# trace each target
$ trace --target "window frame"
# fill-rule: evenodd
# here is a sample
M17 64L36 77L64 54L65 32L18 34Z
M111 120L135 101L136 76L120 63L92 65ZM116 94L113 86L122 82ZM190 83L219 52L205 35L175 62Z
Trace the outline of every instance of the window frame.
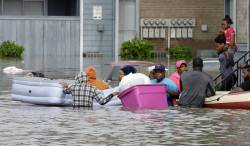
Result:
M24 16L24 12L25 2L43 2L43 14L40 16L47 16L47 0L21 0L21 16ZM8 1L6 0L0 0L1 9L0 10L0 15L3 15L4 11L4 5L5 1ZM7 14L7 16L11 16L9 15Z

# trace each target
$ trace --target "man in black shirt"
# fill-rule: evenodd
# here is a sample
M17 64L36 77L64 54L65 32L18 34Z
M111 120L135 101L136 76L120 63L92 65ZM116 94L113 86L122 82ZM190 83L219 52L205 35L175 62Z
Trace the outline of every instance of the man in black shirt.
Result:
M242 75L244 79L244 82L238 87L234 89L229 93L232 93L246 91L250 91L250 65L243 65L242 68Z

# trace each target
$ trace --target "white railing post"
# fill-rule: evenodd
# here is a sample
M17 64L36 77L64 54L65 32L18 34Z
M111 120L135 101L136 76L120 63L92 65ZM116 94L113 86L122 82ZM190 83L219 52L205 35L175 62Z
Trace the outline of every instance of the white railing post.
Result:
M116 3L115 6L115 61L117 62L119 59L119 0L116 0L115 3Z
M80 69L78 70L83 71L83 0L80 0Z

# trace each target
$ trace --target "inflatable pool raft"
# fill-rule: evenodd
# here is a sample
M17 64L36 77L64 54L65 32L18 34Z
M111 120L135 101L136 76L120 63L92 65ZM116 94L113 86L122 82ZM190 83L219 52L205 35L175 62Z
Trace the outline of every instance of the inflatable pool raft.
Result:
M223 91L217 91L215 96L210 97L205 99L205 107L213 108L226 109L250 109L250 92L242 92L229 94L229 92Z
M53 80L45 78L29 77L18 77L13 80L12 85L12 89L11 94L12 100L18 101L35 104L41 105L56 106L71 106L73 101L73 97L69 94L64 94L63 91L62 85L58 83L62 80ZM117 97L113 97L113 99L105 105L121 105L121 101ZM107 95L111 93L116 89L113 88L111 89L104 90L104 94ZM73 84L75 82L72 80L66 82L69 82L69 84ZM94 106L100 105L98 103L94 103Z

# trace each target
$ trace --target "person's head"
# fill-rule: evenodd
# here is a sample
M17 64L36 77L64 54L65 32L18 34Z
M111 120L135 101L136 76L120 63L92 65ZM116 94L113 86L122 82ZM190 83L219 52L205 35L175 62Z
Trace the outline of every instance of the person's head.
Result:
M215 43L215 47L218 52L220 52L224 50L225 48L226 43L226 39L225 35L219 35L214 39Z
M196 71L202 71L203 67L203 60L201 58L197 57L198 58L194 58L193 61L193 70Z
M158 82L162 81L165 77L165 66L162 64L159 64L155 65L155 66L153 70L155 75L156 76L154 76L157 81Z
M155 79L156 77L155 78L155 73L152 69L149 73L149 75L148 75L151 80Z
M84 68L86 69L84 70L89 80L90 79L96 79L96 69L93 67L86 67L88 68Z
M152 66L148 67L148 69L149 75L148 75L151 80L155 79L155 74L154 70L155 66Z
M188 71L188 67L186 61L184 60L180 60L176 62L176 69L179 74L183 74L181 73Z
M231 24L232 26L233 22L229 15L226 15L224 19L223 17L222 23L222 27L225 29L229 28Z
M77 74L75 78L75 83L78 84L83 84L87 83L87 76L85 72L81 72Z
M122 67L119 72L119 80L121 81L122 78L127 75L131 73L136 73L137 72L135 68L134 67L130 65L125 65L127 66Z
M39 77L44 78L46 76L42 73L38 72L30 72L26 74L26 76L31 77Z
M242 67L242 75L245 80L249 80L250 78L250 65L245 65L247 66Z

